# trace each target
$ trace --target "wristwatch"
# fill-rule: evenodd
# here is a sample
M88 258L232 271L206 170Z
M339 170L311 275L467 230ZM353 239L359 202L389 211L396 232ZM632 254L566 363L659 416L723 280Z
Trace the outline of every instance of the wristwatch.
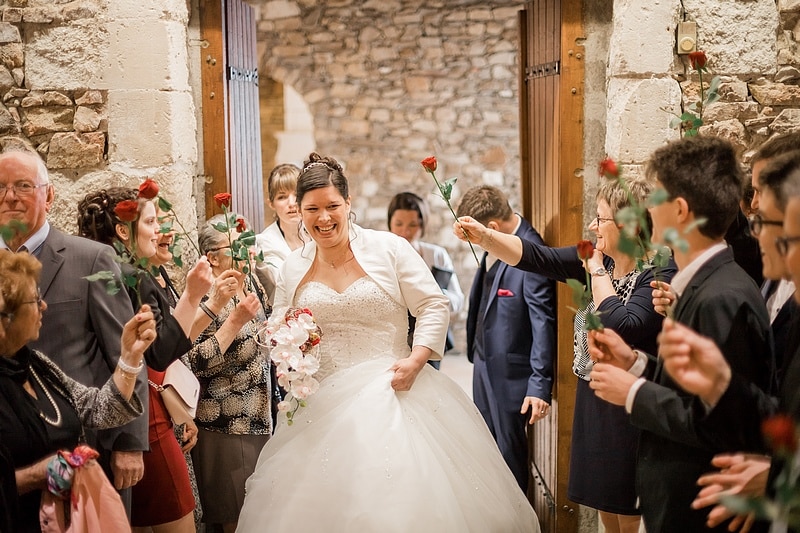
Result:
M599 276L604 276L608 274L607 270L603 267L599 267L594 270L590 272L590 273L592 277Z

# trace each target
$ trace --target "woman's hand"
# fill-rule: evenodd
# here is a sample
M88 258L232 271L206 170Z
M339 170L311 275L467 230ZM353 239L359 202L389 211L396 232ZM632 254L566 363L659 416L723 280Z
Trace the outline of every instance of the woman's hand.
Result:
M429 348L422 346L415 346L408 357L400 359L393 364L390 370L394 372L391 383L392 388L396 391L406 391L410 390L414 383L417 376L427 362L428 359L433 352Z
M603 252L600 251L595 248L592 253L592 255L589 259L584 262L585 266L587 272L592 273L599 269L604 268L604 261L603 263L604 256Z
M149 305L144 304L138 313L125 324L121 338L121 356L128 365L137 366L141 361L145 351L152 343L156 337L156 325L154 317Z
M198 430L197 426L193 420L187 420L184 424L183 442L178 444L182 444L182 453L187 453L197 444L198 438Z
M453 233L461 240L470 242L485 249L484 243L484 239L488 239L489 234L491 230L487 228L481 223L470 217L465 216L457 219L453 226Z
M188 273L186 280L185 292L190 299L199 302L202 297L207 293L212 286L214 280L210 263L207 258L203 255Z
M235 307L228 319L229 320L240 329L257 315L261 305L257 297L254 293L248 293Z
M244 274L234 269L228 269L221 273L214 281L211 289L211 293L207 305L211 311L217 314L225 307L230 300L239 290L244 280Z

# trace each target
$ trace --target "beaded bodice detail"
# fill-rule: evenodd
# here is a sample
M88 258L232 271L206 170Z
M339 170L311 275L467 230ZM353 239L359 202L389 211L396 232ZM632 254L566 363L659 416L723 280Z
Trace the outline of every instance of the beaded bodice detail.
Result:
M299 288L296 298L296 306L310 309L323 332L320 348L320 370L313 376L320 381L341 370L371 359L389 356L396 358L407 356L410 350L407 344L408 319L407 310L394 300L370 278L366 276L357 280L340 293L320 282L310 281Z

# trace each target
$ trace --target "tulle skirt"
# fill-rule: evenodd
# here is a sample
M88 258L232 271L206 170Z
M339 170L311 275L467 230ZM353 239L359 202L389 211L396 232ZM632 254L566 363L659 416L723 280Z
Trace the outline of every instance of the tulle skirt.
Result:
M247 481L245 501L237 531L242 532L418 532L530 533L539 531L538 519L505 463L476 406L452 380L425 364L410 392L395 392L391 387L393 358L386 357L365 362L324 379L320 388L297 413L292 426L287 425L283 413L275 434L262 450L255 472Z

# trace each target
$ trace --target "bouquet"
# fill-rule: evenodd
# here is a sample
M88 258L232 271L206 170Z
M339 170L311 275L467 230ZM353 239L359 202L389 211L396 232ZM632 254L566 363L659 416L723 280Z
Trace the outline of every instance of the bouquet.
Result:
M287 422L290 426L298 409L305 406L307 398L317 392L320 383L313 376L319 368L318 348L323 332L316 323L310 310L306 308L289 308L284 311L276 309L259 334L259 343L270 348L270 358L275 365L278 383L287 393L283 401L278 404L279 411L286 413Z

